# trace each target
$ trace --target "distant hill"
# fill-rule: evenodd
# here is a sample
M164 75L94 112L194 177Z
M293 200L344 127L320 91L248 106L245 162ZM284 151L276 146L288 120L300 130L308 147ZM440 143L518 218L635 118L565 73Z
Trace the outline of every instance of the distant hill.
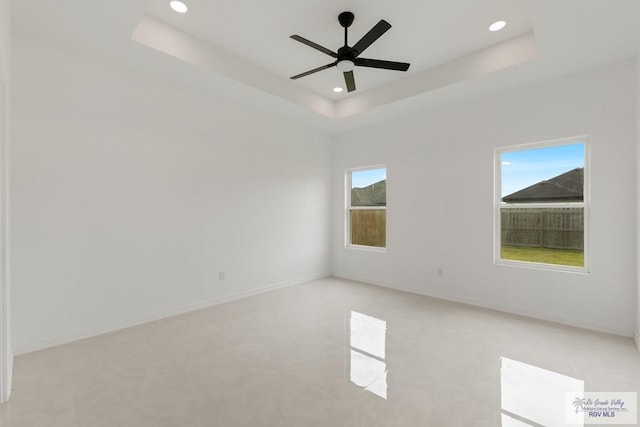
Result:
M583 202L584 174L584 168L576 168L558 176L539 182L502 198L502 201L508 203L528 203L563 202Z
M363 188L352 188L351 197L351 206L386 206L386 180L382 180Z

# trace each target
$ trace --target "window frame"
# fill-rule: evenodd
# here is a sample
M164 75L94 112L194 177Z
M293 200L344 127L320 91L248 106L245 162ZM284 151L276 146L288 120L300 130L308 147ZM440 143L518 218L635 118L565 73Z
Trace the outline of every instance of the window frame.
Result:
M578 273L590 273L590 246L589 242L590 228L590 173L591 169L590 162L590 144L588 135L571 137L545 141L499 147L494 149L494 207L493 211L494 219L494 264L500 266L509 266ZM501 258L501 209L515 209L524 207L533 208L574 208L579 207L583 208L583 214L584 262L582 267L578 267L559 264L553 264L504 259ZM557 146L579 144L584 144L584 175L583 202L557 203L520 203L502 204L501 200L502 180L502 165L501 158L503 153L553 147Z
M349 168L345 170L345 227L345 248L376 252L382 253L386 253L388 244L386 232L387 227L385 225L385 247L380 247L363 245L359 245L351 243L351 210L386 210L385 221L388 225L388 219L387 198L385 201L385 206L360 206L352 207L351 204L352 180L352 173L361 171L379 169L385 169L385 180L388 180L388 167L384 164L377 164L368 166Z

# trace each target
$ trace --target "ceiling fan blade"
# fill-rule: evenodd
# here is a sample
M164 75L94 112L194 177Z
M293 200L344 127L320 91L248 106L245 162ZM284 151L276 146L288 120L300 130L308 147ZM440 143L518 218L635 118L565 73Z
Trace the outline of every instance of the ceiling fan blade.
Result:
M385 69L401 71L407 71L410 65L409 63L398 62L381 60L364 58L354 58L354 65L360 66Z
M352 48L357 52L356 56L360 54L367 48L387 31L391 28L391 24L384 20L382 20L377 24L356 43Z
M351 92L356 90L354 75L353 71L343 72L347 91Z
M294 76L290 77L290 79L297 79L318 72L336 65L336 61L332 63L328 64L322 66L305 72Z
M337 58L337 53L334 52L318 44L304 38L298 35L292 35L289 37L297 41L315 49L326 54L335 58Z

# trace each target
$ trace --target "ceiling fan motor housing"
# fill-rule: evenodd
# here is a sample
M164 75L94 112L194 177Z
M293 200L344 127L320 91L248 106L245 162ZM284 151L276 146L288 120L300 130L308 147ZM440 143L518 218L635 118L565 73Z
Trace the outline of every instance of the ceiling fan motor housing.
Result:
M357 55L357 52L352 48L348 46L342 46L344 47L339 48L337 53L338 55L338 61L347 60L353 61Z

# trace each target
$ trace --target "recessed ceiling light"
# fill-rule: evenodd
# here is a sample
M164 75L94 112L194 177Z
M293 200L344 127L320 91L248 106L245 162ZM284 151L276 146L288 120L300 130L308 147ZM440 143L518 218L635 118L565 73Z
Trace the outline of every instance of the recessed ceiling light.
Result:
M489 26L489 30L493 32L498 31L502 29L506 26L506 22L502 20L500 20L495 22Z
M189 10L188 9L187 5L181 1L177 0L174 0L170 1L170 7L175 11L179 13L185 13Z
M343 91L343 88L341 87L337 87L333 88L333 90L335 93L339 93Z

